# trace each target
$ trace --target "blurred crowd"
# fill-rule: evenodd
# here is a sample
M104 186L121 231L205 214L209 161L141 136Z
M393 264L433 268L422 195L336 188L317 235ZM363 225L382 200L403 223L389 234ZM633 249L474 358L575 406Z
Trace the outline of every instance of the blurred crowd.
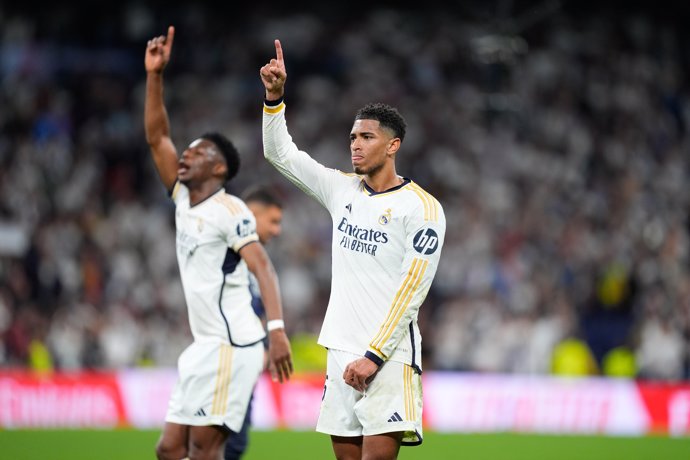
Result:
M497 11L491 2L463 2L463 6L411 10L382 6L359 14L343 6L299 11L250 9L222 12L192 4L159 10L136 3L109 7L98 15L68 10L0 10L0 366L45 369L105 369L148 365L173 366L180 351L191 341L175 255L174 209L154 170L143 133L144 53L146 41L173 23L178 29L165 89L173 136L179 150L206 130L220 130L232 138L243 156L239 175L227 188L236 195L257 182L274 187L285 201L284 234L267 246L280 277L288 333L313 340L318 333L330 289L330 221L327 213L265 162L261 150L261 108L263 93L257 70L273 55L273 38L281 38L288 70L286 102L289 128L297 145L328 166L350 171L348 137L355 111L370 100L398 106L410 128L398 158L398 172L416 181L441 201L447 218L446 240L434 285L419 313L426 369L538 374L603 375L665 380L690 379L690 199L689 184L690 56L681 19L633 10L578 10L558 1L539 7Z

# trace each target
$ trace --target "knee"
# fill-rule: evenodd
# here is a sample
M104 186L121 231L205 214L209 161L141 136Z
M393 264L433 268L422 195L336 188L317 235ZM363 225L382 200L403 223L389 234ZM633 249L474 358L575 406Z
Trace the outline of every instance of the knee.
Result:
M223 454L222 449L218 449L211 446L199 445L191 444L188 454L188 460L214 460L219 458L223 458Z
M155 448L157 459L160 460L177 460L185 458L187 455L186 449L182 446L176 445L163 441L159 441Z

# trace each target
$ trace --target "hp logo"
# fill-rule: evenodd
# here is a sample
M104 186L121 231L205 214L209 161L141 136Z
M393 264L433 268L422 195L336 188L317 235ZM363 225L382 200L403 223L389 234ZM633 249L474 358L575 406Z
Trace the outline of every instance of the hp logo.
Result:
M251 221L248 219L243 219L242 222L237 225L236 230L237 235L241 237L245 237L249 235L254 232L254 228Z
M413 242L413 246L415 250L421 254L428 255L434 253L438 247L438 236L436 232L430 228L426 228L419 231L414 237Z

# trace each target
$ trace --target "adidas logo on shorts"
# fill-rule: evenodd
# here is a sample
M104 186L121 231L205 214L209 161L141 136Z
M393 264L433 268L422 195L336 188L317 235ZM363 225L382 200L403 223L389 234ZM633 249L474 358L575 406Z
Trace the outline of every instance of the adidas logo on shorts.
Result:
M400 415L396 412L394 412L394 413L388 420L388 422L398 422L403 420Z
M201 408L195 413L193 414L196 416L206 416L206 414L203 408Z

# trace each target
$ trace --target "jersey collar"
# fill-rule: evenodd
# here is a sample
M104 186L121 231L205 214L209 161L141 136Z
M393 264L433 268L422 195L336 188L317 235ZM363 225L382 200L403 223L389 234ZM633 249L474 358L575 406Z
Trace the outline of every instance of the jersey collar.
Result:
M374 191L373 189L369 187L364 179L362 179L362 183L364 188L368 195L372 196L379 195L396 191L400 189L412 181L408 178L402 176L403 182L398 185L383 191L379 192Z

